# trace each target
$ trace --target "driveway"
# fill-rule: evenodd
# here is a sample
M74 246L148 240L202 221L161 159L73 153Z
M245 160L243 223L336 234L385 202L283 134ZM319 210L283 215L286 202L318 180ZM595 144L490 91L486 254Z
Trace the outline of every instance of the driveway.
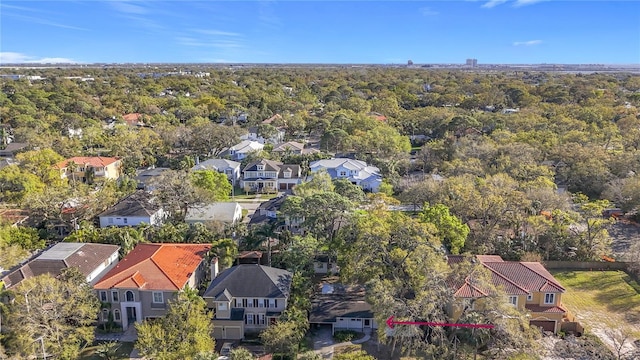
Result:
M332 334L332 329L331 325L320 325L320 327L312 330L314 332L313 337L313 346L314 350L317 354L321 355L323 359L332 359L334 350L334 342Z

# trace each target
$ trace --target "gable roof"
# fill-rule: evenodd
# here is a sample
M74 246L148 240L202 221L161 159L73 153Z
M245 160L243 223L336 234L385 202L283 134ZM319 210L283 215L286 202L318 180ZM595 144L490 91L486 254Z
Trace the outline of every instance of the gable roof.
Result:
M493 285L502 287L507 294L512 295L526 295L535 292L560 293L565 292L564 287L545 269L543 265L537 262L527 262L505 261L499 256L495 255L477 255L476 257L484 267L490 271L491 279ZM485 291L474 286L466 278L464 283L460 285L453 285L457 289L454 296L459 297L475 297L486 296ZM459 263L465 259L461 256L448 256L448 260L449 264Z
M130 289L176 291L183 289L192 275L198 268L212 245L207 244L167 244L157 243L155 244L139 244L95 285L94 289L128 288Z
M262 150L264 147L264 145L258 142L249 140L244 140L239 143L231 147L229 150L233 150L237 153L247 153L253 151Z
M280 171L281 167L284 166L282 162L272 160L262 159L263 160L256 161L247 165L242 172L247 171L258 171L257 166L260 165L264 165L264 171L276 171L276 172Z
M104 167L112 164L120 160L118 158L108 157L101 157L73 157L65 160L54 165L55 168L60 169L66 168L71 161L78 165L82 165L96 167Z
M262 121L262 124L270 124L276 120L278 119L282 119L282 116L279 114L275 114L269 118Z
M310 171L315 172L322 169L326 169L330 176L334 178L338 176L336 168L344 168L348 170L357 170L358 174L356 175L348 174L350 179L368 179L372 177L377 179L381 178L380 170L376 167L368 165L364 161L345 158L335 158L329 159L318 160L310 163Z
M73 267L77 267L84 276L88 276L115 253L119 251L120 247L116 245L88 243L71 243L61 242L54 245L29 261L25 264L15 269L9 273L2 279L7 288L17 285L21 281L28 278L48 273L54 276L59 276L63 269Z
M209 298L217 298L226 291L233 297L251 297L274 298L288 298L293 274L291 272L281 269L261 265L249 264L243 264L234 266L222 272L213 280L202 297Z
M277 145L279 146L274 147L272 151L276 152L295 151L302 151L304 148L304 144L297 142L293 141L289 141L289 142L284 143Z
M192 171L201 170L213 170L218 171L223 170L227 168L233 168L231 169L239 168L241 164L239 162L223 159L207 159L209 160L203 161L196 165L191 168Z
M116 204L110 208L98 215L99 217L114 216L133 216L142 217L151 216L157 213L161 208L160 204L155 202L152 197L151 194L143 190L139 190L122 199Z

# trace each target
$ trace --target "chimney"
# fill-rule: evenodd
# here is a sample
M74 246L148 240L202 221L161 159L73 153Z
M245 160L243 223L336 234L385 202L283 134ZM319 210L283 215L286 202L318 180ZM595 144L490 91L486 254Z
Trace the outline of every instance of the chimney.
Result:
M213 257L211 261L210 267L210 271L211 279L212 280L216 278L219 272L218 263L218 259L217 257Z
M196 155L195 160L195 164L198 165L200 163L199 156Z

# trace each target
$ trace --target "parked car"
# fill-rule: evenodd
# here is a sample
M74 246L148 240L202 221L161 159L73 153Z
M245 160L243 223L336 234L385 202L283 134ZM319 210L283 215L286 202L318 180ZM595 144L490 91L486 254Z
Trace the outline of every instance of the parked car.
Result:
M222 347L220 351L220 355L218 358L218 360L228 360L230 355L230 353L233 347L233 343L229 342L225 342Z

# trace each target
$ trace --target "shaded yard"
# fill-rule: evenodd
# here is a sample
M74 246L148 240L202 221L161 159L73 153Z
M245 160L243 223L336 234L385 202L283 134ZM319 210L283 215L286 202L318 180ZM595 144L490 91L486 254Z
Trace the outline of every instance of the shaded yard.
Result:
M121 342L116 354L118 359L130 359L130 354L134 347L134 343L130 342ZM94 353L98 348L99 344L94 344L94 345L86 347L81 353L79 360L101 360L102 358Z
M625 329L631 332L635 339L640 339L640 285L633 280L630 276L621 271L552 271L553 275L568 291L562 295L562 302L567 309L576 316L577 320L588 330L599 337L604 342L611 345L612 341L606 332L612 329Z

